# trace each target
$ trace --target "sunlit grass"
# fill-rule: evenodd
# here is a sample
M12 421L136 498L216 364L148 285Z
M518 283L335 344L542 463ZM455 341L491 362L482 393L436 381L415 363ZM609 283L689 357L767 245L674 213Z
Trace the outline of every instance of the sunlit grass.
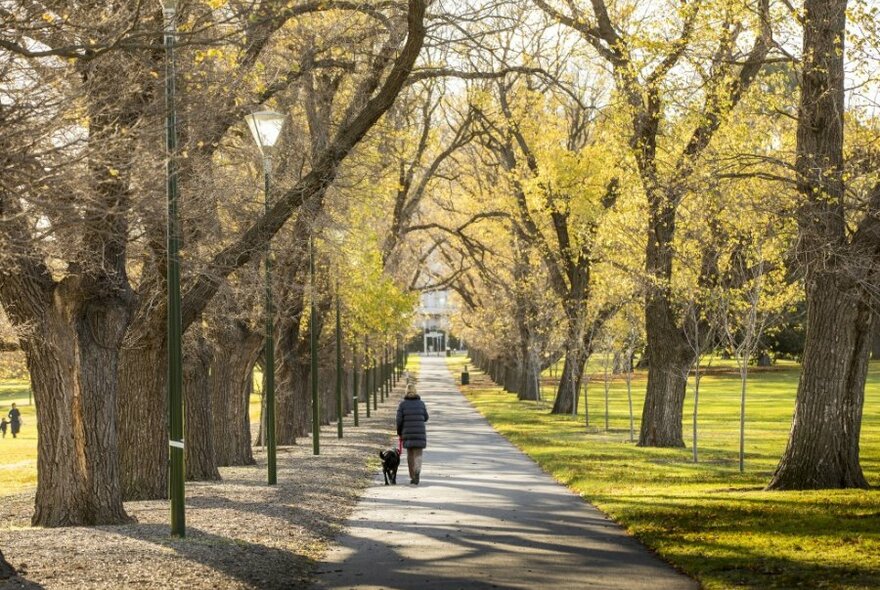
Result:
M5 417L8 413L12 403L16 403L22 414L23 425L17 439L13 439L9 428L5 438L0 438L0 496L19 492L36 485L37 440L35 408L29 401L29 382L22 380L5 380L0 383L0 416Z
M739 379L731 363L706 376L702 382L699 424L700 463L693 464L690 446L692 399L689 391L684 422L686 449L643 449L629 442L625 381L615 377L609 390L609 431L604 431L604 392L601 363L592 363L589 388L590 428L586 428L583 412L578 417L549 415L550 402L519 402L514 395L504 392L472 367L472 385L464 388L466 395L496 428L557 478L617 520L666 559L699 580L708 588L880 588L880 491L763 492L785 446L791 418L799 368L791 364L753 372L747 403L746 473L738 473ZM872 363L867 393L862 438L862 465L871 484L880 484L880 364ZM633 387L636 437L644 394L645 374L638 371ZM458 372L465 359L450 359L451 370ZM552 401L553 387L548 383L542 391Z
M414 353L409 353L407 361L405 368L405 370L417 376L421 365L421 358L418 354Z

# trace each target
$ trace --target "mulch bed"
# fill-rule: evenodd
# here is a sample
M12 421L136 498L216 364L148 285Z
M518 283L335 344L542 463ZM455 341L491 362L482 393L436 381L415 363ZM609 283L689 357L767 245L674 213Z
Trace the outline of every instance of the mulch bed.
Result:
M321 429L321 456L313 456L311 438L301 438L298 445L278 449L278 486L267 487L265 455L261 448L255 448L256 466L221 468L222 482L188 482L186 489L187 536L183 540L170 538L168 501L129 502L124 507L138 522L132 525L43 529L28 526L33 507L33 493L0 497L0 546L6 559L23 573L0 584L0 589L25 588L69 589L170 588L180 589L301 588L309 583L314 567L334 537L338 536L364 488L371 484L378 471L378 450L392 445L394 415L400 390L367 420L361 407L360 426L354 429L350 415L345 422L345 438L338 440L335 423Z

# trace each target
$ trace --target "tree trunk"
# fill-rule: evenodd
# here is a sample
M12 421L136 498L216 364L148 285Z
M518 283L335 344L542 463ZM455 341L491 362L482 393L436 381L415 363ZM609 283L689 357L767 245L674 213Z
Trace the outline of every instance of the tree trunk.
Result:
M301 410L298 406L295 393L304 378L302 374L302 367L293 350L288 347L279 348L276 355L276 389L275 393L276 405L276 423L275 427L276 445L281 446L288 446L295 445L297 436L303 436L304 432L300 431L297 426L297 412ZM265 406L265 376L263 381L264 401ZM265 444L265 440L261 440L261 444Z
M774 489L868 488L860 465L859 448L865 382L874 321L870 305L864 303L857 295L854 286L844 291L830 276L815 278L807 296L807 337L805 345L803 368L798 387L793 421L788 445L768 487Z
M521 364L511 357L505 360L505 368L504 389L508 392L516 394L519 394L519 376Z
M568 319L568 336L566 341L564 366L557 389L556 398L551 413L556 414L577 414L578 396L585 367L590 354L590 349L592 337L588 330L582 328L580 314L571 312Z
M804 201L799 214L799 253L806 265L806 291L807 321L803 368L799 382L791 432L787 447L768 488L773 489L867 488L858 457L866 375L874 324L870 293L874 292L877 243L876 210L869 211L850 239L844 207L845 183L843 174L844 114L844 71L846 0L805 0L802 85L797 134L797 155L798 189ZM876 208L876 194L870 200Z
M164 499L168 497L168 420L167 397L167 352L164 329L154 330L142 325L136 330L130 328L129 333L138 333L138 340L123 349L120 356L120 385L118 427L120 446L120 470L123 495L126 501Z
M321 398L320 405L322 419L321 424L326 425L336 422L337 416L337 408L335 390L335 368L330 364L323 364L319 366L319 390ZM329 350L323 349L324 354L322 358L330 358ZM387 384L385 390L388 394Z
M527 347L523 347L524 349L521 353L523 360L519 367L517 392L519 400L525 400L536 401L540 399L538 388L539 378L539 369L529 353Z
M655 293L649 295L646 310L646 330L648 355L650 359L646 392L638 446L655 447L684 447L683 434L683 413L688 374L693 358L683 334L674 321L671 306L664 293Z
M67 279L56 289L53 305L47 312L33 337L25 338L24 344L35 400L39 427L38 448L38 478L33 525L49 527L83 525L118 524L129 520L123 508L119 477L116 414L118 351L129 319L127 307L117 299L87 299L77 287L78 279Z
M302 351L292 351L288 349L279 354L278 381L276 423L276 439L279 445L296 445L296 437L305 437L310 431L310 409L311 405L309 371L309 360L307 355L297 354Z
M1 550L0 552L0 580L6 580L16 575L16 571L14 567L6 561Z
M211 349L200 328L193 327L186 336L183 372L183 389L186 431L185 432L185 467L187 480L202 481L215 481L221 479L217 464L214 448L212 394L211 396L209 372L211 365Z
M250 407L250 397L253 391L253 370L260 352L263 340L260 335L241 326L237 326L232 329L224 329L214 336L212 362L209 380L212 399L213 432L215 456L219 466L246 465L255 464L252 449Z

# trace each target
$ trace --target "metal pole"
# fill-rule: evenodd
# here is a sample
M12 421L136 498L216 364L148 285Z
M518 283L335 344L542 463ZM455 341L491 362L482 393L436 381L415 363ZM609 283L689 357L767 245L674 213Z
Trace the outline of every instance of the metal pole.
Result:
M378 411L379 384L378 382L379 378L378 371L379 360L377 354L377 358L373 361L373 365L371 370L372 374L373 398L373 410Z
M317 333L317 318L316 297L314 248L313 239L310 237L309 247L310 283L311 287L310 294L310 306L311 310L310 317L310 350L311 364L310 368L311 378L312 408L312 423L313 455L320 455L319 428L320 430L318 391Z
M390 375L388 357L388 349L387 344L383 349L383 375L384 395L384 399L387 400L390 396Z
M338 438L343 438L343 410L342 387L342 356L341 345L342 337L338 280L337 279L336 298L336 362L337 366L336 379L336 392L338 420Z
M352 349L353 359L353 402L354 422L354 426L359 426L359 370L357 346L356 342L352 344L353 350Z
M271 251L270 241L267 241L265 256L265 339L264 347L265 367L266 434L268 485L273 485L277 484L276 439L276 429L275 418L276 404L275 400L274 329L274 310L272 292L271 269L271 263L270 259ZM268 155L264 155L263 159L264 179L264 210L269 211L270 177L271 161Z
M386 377L385 354L385 348L383 345L380 355L378 369L379 373L380 395L380 402L384 403L386 396Z
M365 336L364 353L364 386L366 406L366 415L368 419L371 415L371 409L370 398L371 386L369 356L369 340L368 336Z
M171 504L171 535L179 537L185 537L184 442L183 420L182 335L179 254L180 238L176 160L177 140L176 132L174 48L176 33L176 9L167 6L163 11L164 17L164 38L166 63L165 78L166 145L167 247L167 288L168 392L169 442L169 493Z

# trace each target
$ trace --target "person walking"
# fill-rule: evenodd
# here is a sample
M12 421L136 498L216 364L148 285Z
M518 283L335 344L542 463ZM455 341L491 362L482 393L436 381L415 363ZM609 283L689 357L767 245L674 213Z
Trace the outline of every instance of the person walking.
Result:
M418 485L422 464L422 455L427 443L426 424L429 418L427 408L416 391L415 383L408 383L404 398L398 406L396 421L398 435L403 441L403 446L407 451L407 460L411 485Z
M9 424L9 422L6 417L3 417L0 421L0 432L2 432L2 438L6 438L5 437L7 433L7 428Z
M17 434L19 433L21 425L21 412L17 408L15 403L12 403L11 408L8 414L9 421L13 438L17 438Z

